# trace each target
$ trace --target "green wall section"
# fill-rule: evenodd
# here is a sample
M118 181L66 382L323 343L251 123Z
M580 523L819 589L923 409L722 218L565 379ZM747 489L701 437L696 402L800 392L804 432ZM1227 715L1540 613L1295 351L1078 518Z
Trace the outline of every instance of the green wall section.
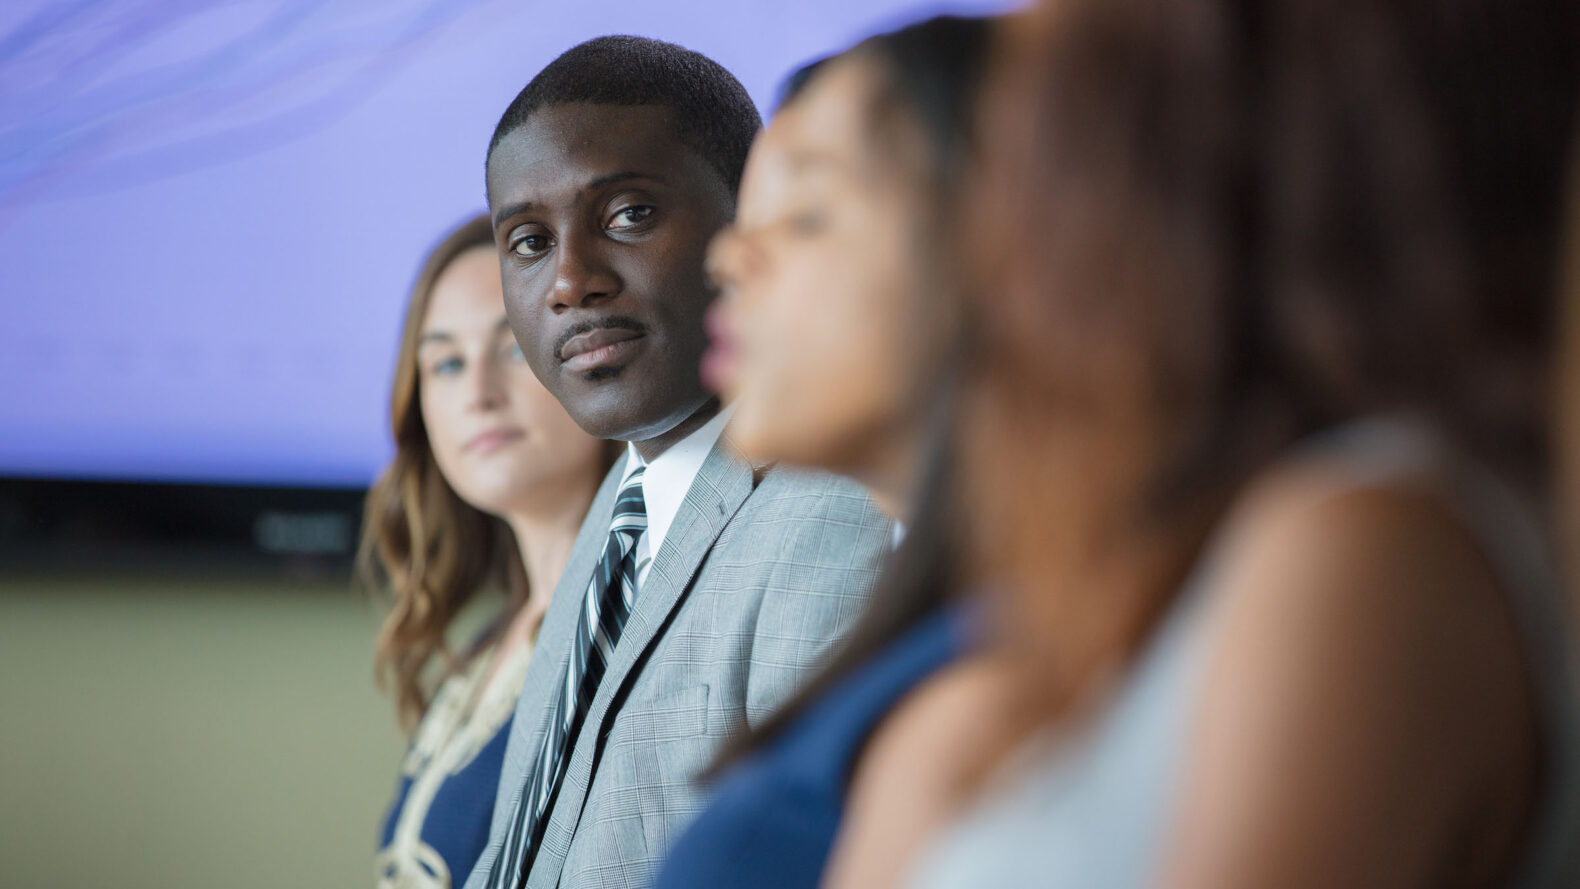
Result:
M33 889L323 887L371 886L375 835L403 747L389 704L372 686L370 661L377 616L374 607L343 584L245 580L201 581L74 580L0 577L0 885Z

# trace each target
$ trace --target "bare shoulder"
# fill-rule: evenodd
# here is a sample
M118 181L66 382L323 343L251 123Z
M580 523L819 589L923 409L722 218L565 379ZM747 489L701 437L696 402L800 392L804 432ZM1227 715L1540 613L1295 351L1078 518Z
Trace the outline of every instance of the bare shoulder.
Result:
M1497 871L1515 848L1531 799L1535 738L1533 707L1508 594L1485 552L1429 478L1360 479L1339 466L1312 461L1278 469L1253 487L1229 521L1212 573L1215 601L1208 669L1190 746L1173 886L1330 885L1373 886L1441 884L1447 870L1468 881Z
M907 695L874 732L858 760L848 792L846 813L823 883L828 889L895 886L906 876L906 866L958 809L970 792L974 753L1000 740L1012 687L1008 666L989 657L968 658L940 671Z
M877 728L863 753L854 777L855 783L887 781L892 773L904 773L907 780L946 786L958 778L956 765L965 755L997 737L1005 711L1014 699L1012 667L1003 660L985 656L970 657L942 670L908 694ZM916 764L928 764L925 777L916 775Z
M1223 619L1216 660L1249 668L1314 669L1313 681L1352 682L1365 678L1364 688L1382 688L1384 678L1399 683L1414 706L1428 706L1442 696L1433 692L1458 686L1456 711L1475 703L1475 692L1485 691L1487 657L1508 668L1500 677L1512 686L1523 686L1519 643L1507 591L1490 558L1430 479L1358 480L1337 467L1302 463L1271 475L1252 490L1231 520L1216 569ZM1340 652L1372 672L1362 678L1333 659ZM1235 681L1220 669L1222 681Z

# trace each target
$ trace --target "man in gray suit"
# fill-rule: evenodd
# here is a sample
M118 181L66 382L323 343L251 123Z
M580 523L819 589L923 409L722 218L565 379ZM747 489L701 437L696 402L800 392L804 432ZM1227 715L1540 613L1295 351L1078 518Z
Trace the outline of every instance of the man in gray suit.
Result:
M731 218L745 155L761 121L745 90L722 67L695 53L654 41L616 36L590 41L567 52L536 76L504 113L490 147L486 178L511 326L533 371L588 433L631 443L590 508L543 624L509 737L488 845L466 887L633 887L646 885L668 847L703 804L695 778L728 735L769 715L860 612L891 537L888 523L854 483L821 474L749 467L721 434L729 415L699 382L699 363L706 344L703 317L713 295L702 266L711 236Z

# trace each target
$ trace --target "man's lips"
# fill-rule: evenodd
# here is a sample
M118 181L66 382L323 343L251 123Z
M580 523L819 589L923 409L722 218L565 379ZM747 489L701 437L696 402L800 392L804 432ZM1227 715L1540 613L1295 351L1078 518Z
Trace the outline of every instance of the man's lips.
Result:
M603 327L580 334L570 339L560 350L560 357L565 370L578 373L623 361L636 349L644 334L640 331L622 327Z

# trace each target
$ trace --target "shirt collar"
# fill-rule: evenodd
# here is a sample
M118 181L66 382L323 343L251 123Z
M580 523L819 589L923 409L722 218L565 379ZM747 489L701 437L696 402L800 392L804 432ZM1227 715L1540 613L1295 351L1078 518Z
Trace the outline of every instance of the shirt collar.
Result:
M733 406L726 406L713 418L649 463L645 462L632 444L628 444L628 456L622 483L639 467L646 466L642 484L647 516L648 551L656 557L660 546L702 466L718 441L733 411Z

